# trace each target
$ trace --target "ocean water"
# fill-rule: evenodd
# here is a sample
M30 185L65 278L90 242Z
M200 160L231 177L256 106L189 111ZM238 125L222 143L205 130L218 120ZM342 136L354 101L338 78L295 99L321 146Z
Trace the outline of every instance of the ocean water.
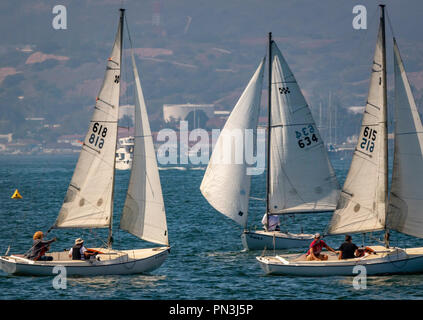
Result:
M214 210L202 196L199 190L205 167L194 167L170 166L160 170L161 179L166 208L171 252L164 264L158 269L147 275L80 277L67 278L67 289L57 290L53 288L53 277L10 276L0 271L0 299L158 299L162 300L177 299L245 299L249 300L274 299L421 299L423 295L423 275L403 275L367 277L367 289L354 290L352 277L314 277L265 276L255 257L263 253L259 251L244 252L240 238L242 230L230 220ZM47 230L54 222L63 200L77 160L77 156L48 155L42 156L0 156L0 255L11 245L11 253L23 253L31 247L33 233L38 230ZM115 249L126 249L152 246L117 228L129 177L129 171L118 171L116 179L114 229ZM76 237L83 237L89 247L100 246L107 237L105 230L54 230L51 234L59 239L52 247L54 251L69 248ZM323 232L330 219L330 214L323 213L314 215L299 215L295 219L287 218L290 232L300 231L301 227L308 233ZM344 181L352 156L347 154L342 156L330 156L341 185ZM249 225L259 227L265 206L264 202L252 200L250 206ZM400 247L423 246L423 240L393 232L392 244ZM253 176L252 197L264 198L265 176ZM342 241L342 237L327 237L327 243L336 249ZM14 200L10 198L17 187L23 196L23 200ZM355 234L353 238L357 244L361 244L361 236Z

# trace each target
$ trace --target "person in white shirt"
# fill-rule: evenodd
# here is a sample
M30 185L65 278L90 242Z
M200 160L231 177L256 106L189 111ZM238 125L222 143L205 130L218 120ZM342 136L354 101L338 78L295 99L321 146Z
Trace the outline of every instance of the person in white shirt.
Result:
M74 246L70 249L69 253L69 257L71 257L73 261L74 260L82 260L89 259L89 255L88 257L86 253L87 249L84 246L84 240L80 238L76 238Z
M262 219L262 223L267 231L280 231L280 224L279 215L269 215L265 214ZM267 216L269 220L268 225L267 224ZM267 225L267 229L266 227Z

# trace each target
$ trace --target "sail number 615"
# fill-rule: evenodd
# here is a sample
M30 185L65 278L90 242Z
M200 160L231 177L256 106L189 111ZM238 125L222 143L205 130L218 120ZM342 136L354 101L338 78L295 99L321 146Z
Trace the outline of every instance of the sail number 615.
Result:
M107 133L107 127L104 127L97 122L95 123L94 124L92 130L93 133L91 134L89 139L89 143L99 147L101 149L104 145L104 138L106 137Z
M360 143L360 147L365 150L371 152L373 152L375 143L377 136L377 131L366 126L364 130L363 135L362 142Z

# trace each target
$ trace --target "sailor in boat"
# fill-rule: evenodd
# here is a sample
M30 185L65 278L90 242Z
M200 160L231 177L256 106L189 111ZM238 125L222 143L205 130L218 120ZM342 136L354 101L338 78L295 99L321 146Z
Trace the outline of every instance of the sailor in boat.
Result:
M262 219L262 224L263 224L266 231L280 231L280 222L279 215L271 215L265 214ZM267 223L267 218L269 221L268 226Z
M325 248L329 251L333 252L336 254L337 252L332 248L325 243L321 238L321 237L320 233L316 233L314 239L310 245L310 249L308 250L307 255L306 257L307 261L318 260L328 260L328 255L321 253L323 249L324 248Z
M338 248L339 254L338 259L349 259L357 257L357 251L359 248L352 242L352 238L350 235L346 235L345 238L345 242L341 244L342 245Z
M33 238L33 245L26 255L25 256L29 259L36 261L49 261L53 260L53 257L49 256L45 256L45 253L49 250L50 246L51 243L56 241L56 237L50 240L43 240L44 235L42 231L38 231L34 233Z
M90 259L91 256L95 256L99 252L94 252L84 246L84 240L80 238L76 238L74 246L70 249L69 253L69 257L73 260L81 260Z
M360 248L355 245L352 241L352 237L350 235L346 235L345 237L345 241L339 248L338 250L339 256L337 257L341 260L342 259L351 259L366 256L364 255L375 254L377 253L372 249L368 247Z

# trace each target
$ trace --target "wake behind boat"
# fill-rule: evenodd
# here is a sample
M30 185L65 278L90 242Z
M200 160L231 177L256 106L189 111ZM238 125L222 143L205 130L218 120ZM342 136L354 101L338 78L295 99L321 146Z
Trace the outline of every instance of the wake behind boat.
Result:
M395 38L394 45L395 101L395 145L391 192L388 199L388 158L387 113L386 64L385 23L384 5L381 5L381 16L371 75L369 92L358 141L347 177L343 187L339 201L329 226L328 233L333 235L340 234L363 233L385 230L385 247L371 246L377 254L363 257L340 260L333 258L326 261L308 261L304 258L282 257L256 257L262 268L268 274L315 276L354 275L354 265L365 267L367 275L407 273L423 273L423 247L413 248L391 248L389 244L389 233L390 229L416 237L423 238L423 184L423 128Z
M13 274L36 275L53 275L54 266L66 267L67 275L89 275L128 274L149 272L158 268L165 260L170 250L168 238L165 210L153 142L143 95L133 53L132 62L135 81L135 131L134 154L130 179L120 223L120 228L146 241L157 243L162 247L143 249L119 250L112 249L113 204L118 120L121 64L122 58L122 39L124 20L124 9L120 9L120 20L112 52L107 64L104 80L98 96L93 114L72 179L57 219L51 229L70 228L109 228L108 248L97 248L98 255L85 260L71 260L67 251L47 253L46 256L53 257L52 261L35 261L18 254L7 255L0 257L1 270Z

